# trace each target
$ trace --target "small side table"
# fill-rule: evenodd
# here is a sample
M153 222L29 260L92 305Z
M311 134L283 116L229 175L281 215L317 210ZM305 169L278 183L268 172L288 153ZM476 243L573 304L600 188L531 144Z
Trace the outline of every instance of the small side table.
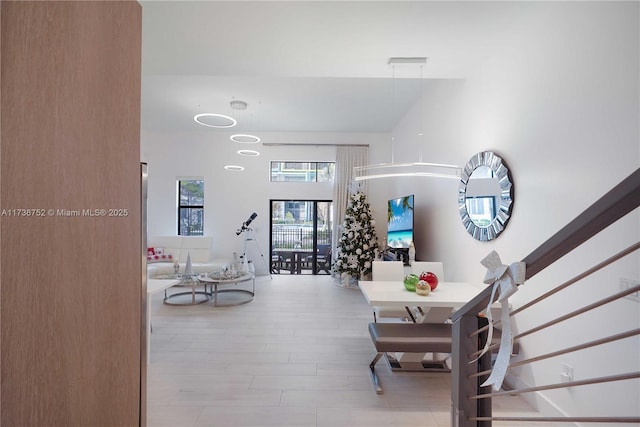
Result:
M230 277L223 274L218 275L206 276L202 275L198 276L198 280L204 284L206 294L208 285L211 287L208 295L213 296L213 307L222 307L240 305L250 302L254 299L255 293L255 275L251 273L242 273L236 277ZM250 297L239 302L221 303L217 300L220 293L239 293L248 295ZM236 286L241 283L248 282L252 281L251 289L241 289ZM231 288L219 289L219 287L224 285L235 285Z

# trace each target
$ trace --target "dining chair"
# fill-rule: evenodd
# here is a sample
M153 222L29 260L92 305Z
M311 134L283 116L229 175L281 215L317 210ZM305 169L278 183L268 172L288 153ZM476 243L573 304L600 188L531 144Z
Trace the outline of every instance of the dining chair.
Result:
M290 272L292 270L293 262L293 254L290 252L283 251L279 253L280 261L280 268L286 272Z
M316 264L314 274L317 274L324 270L327 274L331 274L331 245L327 244L317 244L316 260ZM313 265L313 255L306 256L306 261L309 265Z
M377 281L392 281L403 280L404 276L404 266L402 261L372 261L372 280Z
M404 266L402 261L372 261L372 281L388 281L390 286L403 286L404 274ZM415 317L409 308L402 309L398 308L382 307L373 307L374 322L377 322L379 318L390 318L401 319L404 321L410 320L415 322Z
M274 274L280 274L281 270L283 267L283 263L284 261L281 255L274 253L272 253L271 260L271 273Z

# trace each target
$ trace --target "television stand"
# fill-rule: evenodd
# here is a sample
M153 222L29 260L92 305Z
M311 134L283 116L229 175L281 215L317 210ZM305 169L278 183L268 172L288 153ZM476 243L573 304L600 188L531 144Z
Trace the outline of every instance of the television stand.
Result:
M387 248L387 249L383 257L383 261L402 261L404 266L410 266L409 259L409 252L408 248Z

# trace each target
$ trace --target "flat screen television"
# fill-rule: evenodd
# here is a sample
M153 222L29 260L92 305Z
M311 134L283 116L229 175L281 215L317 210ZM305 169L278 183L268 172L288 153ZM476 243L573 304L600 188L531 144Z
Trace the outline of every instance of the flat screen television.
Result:
M410 195L393 199L388 201L387 245L389 248L400 249L408 249L413 241L414 236L414 195Z

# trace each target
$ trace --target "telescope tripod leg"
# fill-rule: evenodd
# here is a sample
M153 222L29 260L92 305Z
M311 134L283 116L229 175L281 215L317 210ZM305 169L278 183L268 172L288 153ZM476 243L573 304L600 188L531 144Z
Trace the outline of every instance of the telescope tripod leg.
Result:
M270 265L268 265L265 259L262 251L259 245L256 240L256 245L262 259L263 265L269 273L270 279L272 279L272 277Z
M245 262L247 254L247 242L252 241L254 242L259 252L262 259L263 265L267 270L271 279L272 279L272 276L270 266L267 264L262 251L258 243L255 239L251 237L247 237L244 242L243 253L243 262Z

